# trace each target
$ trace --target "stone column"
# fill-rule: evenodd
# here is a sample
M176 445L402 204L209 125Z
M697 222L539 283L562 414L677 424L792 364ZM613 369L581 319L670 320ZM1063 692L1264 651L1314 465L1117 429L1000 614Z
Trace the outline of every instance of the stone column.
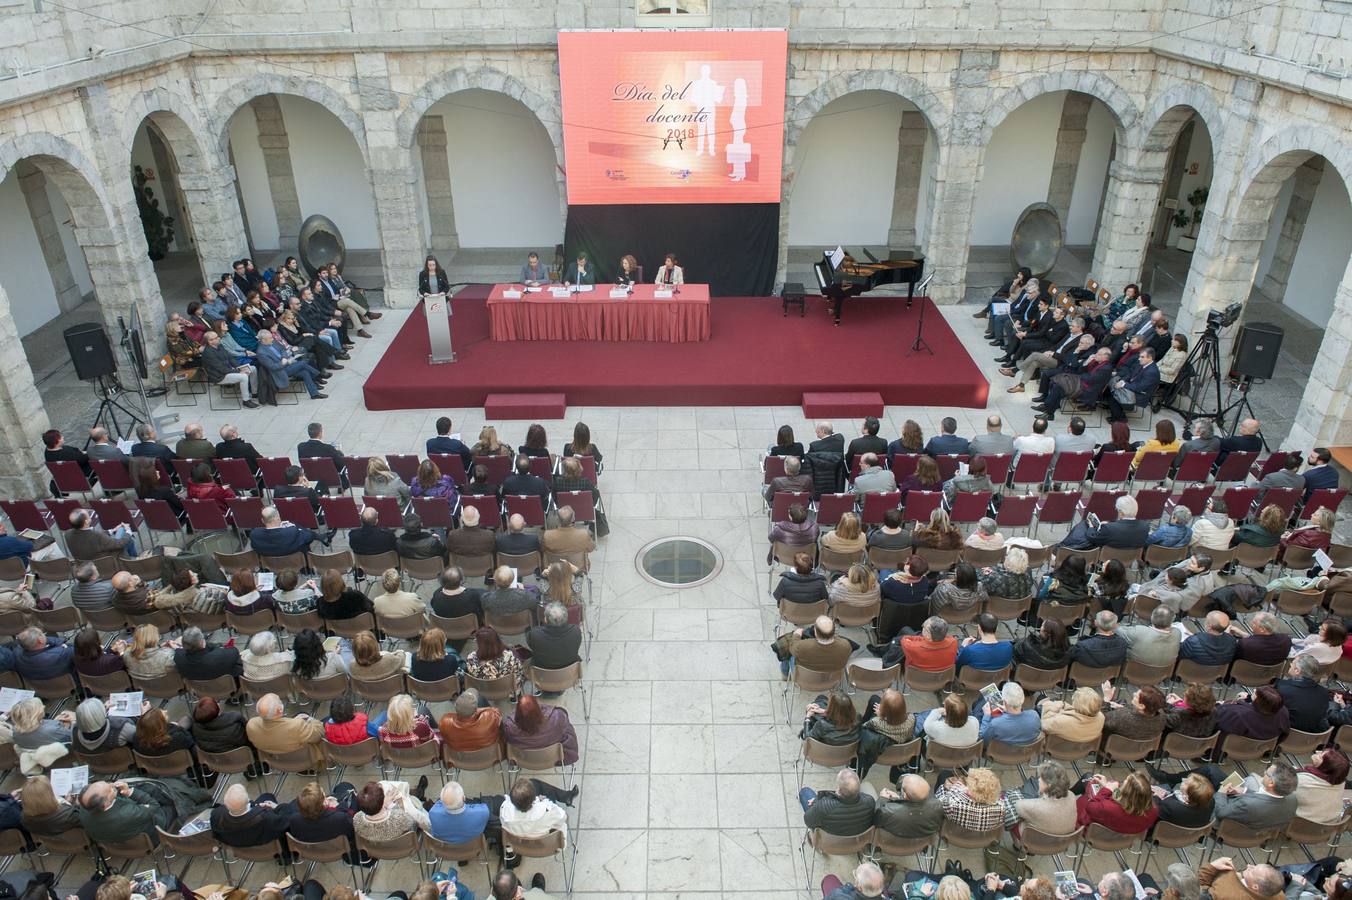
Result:
M289 148L289 139L279 100L276 95L269 94L249 101L257 123L259 145L263 154L269 189L278 223L280 249L290 252L297 246L302 217Z
M1334 308L1330 317L1290 432L1284 441L1272 441L1273 445L1307 450L1317 446L1337 446L1352 443L1352 263L1344 273L1335 295Z
M1293 176L1293 190L1271 263L1260 288L1266 296L1280 303L1285 293L1292 267L1303 233L1313 201L1325 169L1325 159L1321 156L1315 156L1297 169Z
M985 147L984 138L985 114L990 98L990 77L998 63L998 52L969 50L961 53L959 65L954 74L954 112L948 135L938 135L939 157L936 167L934 195L930 210L930 222L922 249L927 271L934 274L928 293L937 304L953 304L965 301L966 278L977 188L980 181Z
M1259 182L1251 186L1245 199L1237 195L1244 167L1244 151L1250 144L1256 129L1257 107L1263 92L1263 84L1247 78L1237 81L1229 99L1232 117L1223 142L1217 142L1208 204L1203 217L1174 330L1188 334L1199 330L1209 310L1224 307L1236 300L1246 301L1252 289L1261 248L1281 185L1280 180Z
M381 247L385 304L391 307L410 307L417 301L416 284L417 272L422 267L426 251L421 207L416 198L417 185L411 147L399 147L397 123L399 109L398 96L389 90L388 60L383 53L358 53L355 59L361 91L360 97Z
M163 346L163 329L158 325L166 320L165 306L156 274L150 261L131 180L128 176L130 149L119 140L120 128L104 84L79 87L78 92L89 132L93 137L94 156L110 207L106 213L97 196L79 196L79 190L62 191L76 216L76 237L84 251L109 337L116 341L120 333L117 319L129 316L134 305L141 315L148 350L158 356ZM106 220L106 227L100 227L100 220Z
M64 313L80 305L83 299L78 285L73 275L47 190L47 179L40 169L28 161L21 161L15 168L20 188L23 194L55 292L59 310Z
M0 426L0 494L7 498L32 498L46 495L46 475L41 449L41 434L50 427L48 416L38 391L13 318L9 298L0 285Z
M1067 222L1082 149L1086 137L1087 119L1092 100L1089 95L1072 91L1067 93L1064 99L1046 202L1055 209L1064 227Z
M236 174L233 166L222 164L203 174L180 173L179 182L192 224L204 285L208 286L223 273L230 271L234 260L248 253L248 242L235 186Z
M417 131L417 141L420 151L428 214L431 228L430 246L437 251L459 249L447 151L447 140L443 117L426 114L419 123Z
M1164 169L1140 166L1143 154L1123 147L1118 157L1109 166L1106 191L1089 274L1116 295L1129 283L1139 283L1153 223L1153 219L1164 177Z
M903 113L898 132L898 150L891 221L888 236L888 248L908 250L916 246L916 220L919 197L923 175L923 158L928 126L923 113L917 110L908 110Z

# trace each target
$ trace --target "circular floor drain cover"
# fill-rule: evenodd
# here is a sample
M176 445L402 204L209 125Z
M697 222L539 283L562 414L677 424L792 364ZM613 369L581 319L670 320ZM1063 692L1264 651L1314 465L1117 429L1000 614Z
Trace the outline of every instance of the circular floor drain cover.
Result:
M650 582L667 588L688 588L704 584L713 578L721 571L722 559L715 547L704 541L694 538L665 538L649 543L639 551L636 562L640 574Z

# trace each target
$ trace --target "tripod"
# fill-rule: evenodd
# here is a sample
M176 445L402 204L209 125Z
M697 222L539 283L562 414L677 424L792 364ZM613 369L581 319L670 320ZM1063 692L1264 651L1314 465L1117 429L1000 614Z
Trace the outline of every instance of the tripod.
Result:
M130 433L134 425L146 421L139 413L125 405L123 398L128 394L114 376L99 376L96 380L96 390L102 399L92 427L105 427L112 434L120 438ZM120 411L127 419L127 429L125 432L117 416Z
M1219 429L1224 427L1223 417L1225 410L1221 400L1220 365L1220 354L1218 330L1215 325L1208 323L1184 364L1182 371L1192 371L1188 405L1185 409L1173 404L1179 399L1176 393L1166 408L1183 415L1185 427L1189 427L1195 418L1208 418L1213 420ZM1209 411L1203 405L1205 396L1210 390L1214 390L1215 398L1214 411Z
M1233 420L1237 425L1245 418L1257 418L1247 396L1256 379L1246 375L1230 381L1230 387L1226 399L1229 401L1218 417L1229 417L1230 413L1234 414ZM1261 429L1257 432L1265 451L1270 450ZM1240 394L1238 399L1233 399L1236 391Z

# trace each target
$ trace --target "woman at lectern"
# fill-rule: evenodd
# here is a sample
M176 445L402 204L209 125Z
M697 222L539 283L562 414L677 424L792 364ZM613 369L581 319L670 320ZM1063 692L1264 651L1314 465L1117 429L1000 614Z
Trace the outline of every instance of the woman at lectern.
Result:
M449 279L434 256L430 255L426 259L425 268L420 271L418 279L418 289L420 298L435 294L443 294L449 292Z
M619 286L628 287L636 283L639 277L638 267L636 259L632 254L624 256L620 262L620 268L615 279L615 284Z
M677 258L672 252L665 255L664 265L658 271L655 283L660 286L676 286L684 283L683 270L677 263Z

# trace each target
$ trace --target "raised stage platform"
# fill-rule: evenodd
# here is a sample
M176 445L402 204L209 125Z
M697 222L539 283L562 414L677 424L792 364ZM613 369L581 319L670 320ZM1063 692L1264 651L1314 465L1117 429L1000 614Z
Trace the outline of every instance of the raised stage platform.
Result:
M488 285L471 285L452 297L452 331L457 360L454 364L427 366L428 336L421 306L414 308L362 389L368 410L481 407L490 393L564 393L569 405L606 406L798 406L805 392L878 392L887 404L985 408L989 384L930 299L918 297L912 310L905 309L905 297L867 297L850 300L840 326L833 327L821 297L808 297L807 317L783 316L779 297L713 298L711 340L697 343L495 342L489 338ZM927 305L924 337L935 353L908 355L922 303Z

